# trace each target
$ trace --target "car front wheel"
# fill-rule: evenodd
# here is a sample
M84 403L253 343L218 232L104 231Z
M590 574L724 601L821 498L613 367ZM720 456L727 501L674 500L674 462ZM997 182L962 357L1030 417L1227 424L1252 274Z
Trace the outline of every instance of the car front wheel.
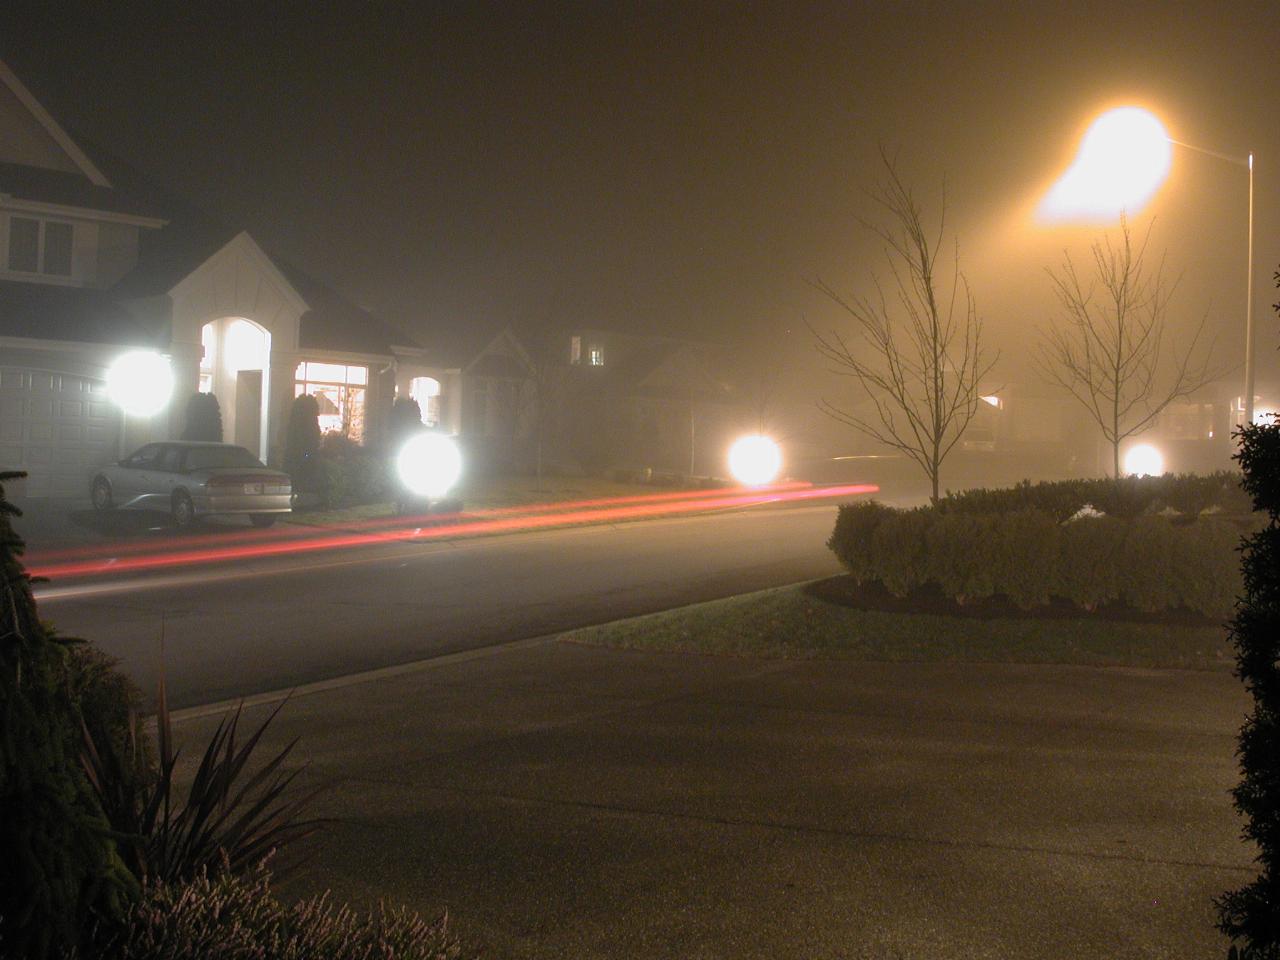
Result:
M171 512L174 525L180 529L188 528L194 523L195 517L194 507L189 495L182 491L178 491L173 496Z
M94 509L98 511L104 511L111 510L114 506L111 488L109 483L104 477L99 477L94 480L91 490L91 498Z

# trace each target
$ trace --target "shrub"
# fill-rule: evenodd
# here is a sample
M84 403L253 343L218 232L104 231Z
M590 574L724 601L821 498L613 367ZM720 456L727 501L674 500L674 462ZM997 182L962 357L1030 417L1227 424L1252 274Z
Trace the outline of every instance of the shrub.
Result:
M42 959L74 946L93 916L109 922L122 914L135 888L110 839L105 817L79 766L79 750L82 721L68 685L68 645L39 622L29 579L21 563L22 542L14 532L9 518L19 513L4 497L3 483L22 475L0 472L0 748L0 956Z
M324 474L328 501L333 504L368 503L386 499L390 491L390 465L388 460L373 453L354 441L339 434L333 433L324 436L320 447L319 460Z
M111 824L128 868L145 884L186 882L202 872L246 871L264 857L317 831L322 821L298 819L301 812L318 791L286 797L297 771L286 774L280 771L297 741L292 742L249 776L247 767L266 729L283 706L283 700L243 742L238 743L240 708L222 719L208 743L183 801L175 795L175 772L178 754L173 747L170 718L162 679L158 700L157 723L159 759L155 776L146 781L124 777L108 756L87 735L85 765L91 783L113 816Z
M1243 837L1257 846L1261 874L1251 883L1218 899L1218 928L1242 946L1239 956L1275 957L1280 954L1280 668L1277 664L1280 657L1280 425L1249 425L1237 433L1240 443L1237 458L1244 469L1244 485L1257 508L1268 513L1268 525L1244 541L1242 555L1243 593L1229 631L1236 648L1237 673L1253 698L1253 708L1240 731L1237 750L1243 778L1233 792L1236 807L1246 820Z
M295 494L324 496L324 485L325 479L319 460L321 437L318 420L319 414L319 404L314 396L304 395L295 398L291 406L287 425L283 459L284 471L290 474Z
M1228 617L1240 577L1234 569L1232 543L1240 531L1234 521L1211 516L1175 524L1164 516L1146 515L1126 519L1104 516L1061 522L1044 510L1022 507L1005 513L971 512L927 508L896 510L872 502L841 506L829 546L858 583L881 582L893 595L902 596L930 584L958 603L1000 595L1025 610L1061 597L1088 611L1119 599L1139 610L1150 612L1186 608L1207 618Z
M198 393L192 395L188 400L185 411L185 425L181 436L181 440L223 442L223 427L219 404L216 396L211 393Z
M272 896L265 863L243 876L203 871L187 883L156 885L130 910L123 932L108 931L101 935L93 956L105 960L378 960L455 960L463 955L458 941L448 929L447 916L430 923L408 909L390 909L383 905L363 915L346 906L335 906L325 894L286 906Z

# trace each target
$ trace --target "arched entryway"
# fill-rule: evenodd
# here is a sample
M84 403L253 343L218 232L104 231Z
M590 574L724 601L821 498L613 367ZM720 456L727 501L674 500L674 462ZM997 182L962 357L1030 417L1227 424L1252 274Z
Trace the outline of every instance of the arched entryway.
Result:
M269 449L268 419L271 335L266 329L251 320L241 317L224 317L206 323L201 330L202 353L199 390L217 395L223 419L224 440L246 447L266 462Z

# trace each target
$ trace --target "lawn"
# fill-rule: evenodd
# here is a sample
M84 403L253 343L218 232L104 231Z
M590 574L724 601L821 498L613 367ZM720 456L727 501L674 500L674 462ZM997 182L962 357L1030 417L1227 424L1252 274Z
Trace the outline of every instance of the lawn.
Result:
M573 631L562 636L564 641L620 648L758 658L1037 663L1228 670L1233 662L1224 627L1173 623L1156 623L1094 618L1054 619L1004 617L988 619L853 608L819 599L799 585L777 588Z

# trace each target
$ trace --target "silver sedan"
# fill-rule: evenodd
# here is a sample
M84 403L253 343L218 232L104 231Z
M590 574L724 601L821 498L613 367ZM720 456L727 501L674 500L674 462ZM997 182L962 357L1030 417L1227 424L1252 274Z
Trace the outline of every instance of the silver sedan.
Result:
M188 441L148 443L120 462L100 468L91 479L91 503L97 510L124 509L169 511L177 527L189 527L197 517L216 515L247 515L256 527L270 526L278 514L290 513L291 481L287 474L266 467L245 448L229 444Z

